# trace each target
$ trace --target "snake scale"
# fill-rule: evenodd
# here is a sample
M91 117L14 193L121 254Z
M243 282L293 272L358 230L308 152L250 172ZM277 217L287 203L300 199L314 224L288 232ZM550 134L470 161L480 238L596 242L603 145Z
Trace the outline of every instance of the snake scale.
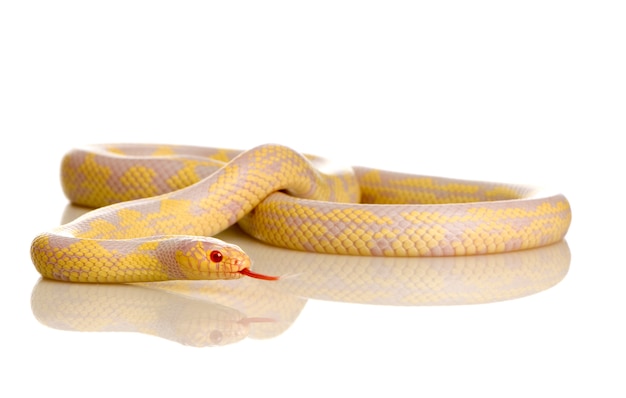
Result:
M95 146L71 151L63 158L61 176L65 194L73 204L98 208L71 222L38 235L31 244L31 258L38 272L45 278L79 282L141 282L186 279L235 279L246 275L259 278L277 279L251 271L251 259L237 246L211 237L236 223L250 235L269 244L296 250L349 255L402 257L437 256L457 256L506 252L543 246L563 240L571 221L570 206L565 196L529 186L423 176L359 167L339 168L319 157L303 155L284 146L268 144L245 151L203 147L137 144Z

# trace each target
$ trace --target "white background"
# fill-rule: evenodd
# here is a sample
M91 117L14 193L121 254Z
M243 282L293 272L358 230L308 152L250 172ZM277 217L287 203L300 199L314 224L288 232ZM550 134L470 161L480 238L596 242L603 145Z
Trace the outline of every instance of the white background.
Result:
M382 396L568 396L624 396L624 318L623 201L623 159L626 99L626 14L620 1L439 1L435 2L351 1L176 1L8 1L0 4L0 130L2 134L2 260L1 395L131 396L251 395L274 396ZM101 142L153 142L246 148L271 141L345 162L408 172L548 185L564 192L572 204L574 218L567 239L573 257L566 278L550 290L512 301L472 306L434 307L382 307L310 300L294 324L281 335L269 340L247 340L220 348L189 348L167 340L133 333L84 333L60 331L38 323L30 308L30 294L38 279L27 250L35 234L58 224L66 203L58 183L58 165L63 153L75 146Z

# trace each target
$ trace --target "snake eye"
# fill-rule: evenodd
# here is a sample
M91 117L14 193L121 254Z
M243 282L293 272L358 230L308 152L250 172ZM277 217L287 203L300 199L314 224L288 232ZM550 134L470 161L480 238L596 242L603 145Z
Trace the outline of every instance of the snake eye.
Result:
M221 262L223 260L223 256L221 252L217 250L213 250L212 252L211 250L209 257L212 262L217 263Z

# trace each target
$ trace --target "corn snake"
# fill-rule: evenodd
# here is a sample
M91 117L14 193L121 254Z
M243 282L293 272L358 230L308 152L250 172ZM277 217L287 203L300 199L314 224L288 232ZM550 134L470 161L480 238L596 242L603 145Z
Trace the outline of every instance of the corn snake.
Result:
M72 222L38 235L31 244L31 257L38 272L46 278L82 282L130 282L187 279L235 279L245 275L264 278L250 270L251 260L240 248L210 237L236 223L255 238L273 245L299 250L327 253L375 256L455 256L506 252L543 246L560 241L565 236L571 221L571 210L566 197L529 186L422 176L357 167L338 168L321 158L305 156L281 145L264 145L245 151L183 146L127 145L100 146L72 151L62 161L62 181L65 193L73 203L98 208Z

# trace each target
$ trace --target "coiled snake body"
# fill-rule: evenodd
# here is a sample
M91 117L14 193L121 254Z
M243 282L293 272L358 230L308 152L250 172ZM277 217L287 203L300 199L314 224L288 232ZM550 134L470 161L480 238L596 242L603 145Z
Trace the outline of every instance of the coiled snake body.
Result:
M304 251L372 256L454 256L504 252L538 247L560 241L566 233L571 220L570 205L563 195L549 193L530 186L459 180L404 174L364 168L331 169L332 165L317 157L307 157L281 145L263 145L244 152L201 147L141 145L111 145L71 151L62 162L62 180L65 193L73 203L97 208L74 221L37 236L31 245L31 256L36 269L46 278L85 282L130 282L181 279L234 279L245 275L264 278L250 270L251 261L240 248L210 237L238 222L249 235L273 245Z

